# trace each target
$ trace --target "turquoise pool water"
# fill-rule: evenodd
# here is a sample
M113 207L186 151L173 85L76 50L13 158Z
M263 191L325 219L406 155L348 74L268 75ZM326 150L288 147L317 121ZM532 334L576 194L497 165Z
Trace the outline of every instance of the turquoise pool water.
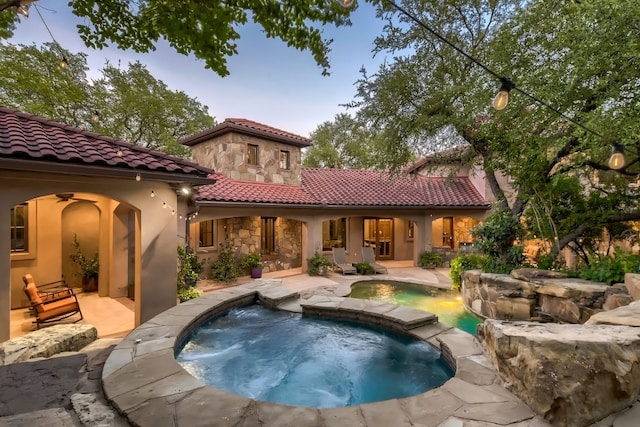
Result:
M464 307L460 293L456 291L450 291L409 283L385 281L369 281L352 284L350 297L357 298L382 301L417 308L437 315L440 322L453 326L475 335L477 324L482 323L482 319L468 312Z
M342 407L416 395L439 386L453 376L453 371L441 358L441 354L426 342L387 330L355 323L302 316L297 314L267 309L258 305L232 309L226 314L215 318L197 328L188 339L176 356L177 361L192 375L217 388L255 399L289 405L319 408Z

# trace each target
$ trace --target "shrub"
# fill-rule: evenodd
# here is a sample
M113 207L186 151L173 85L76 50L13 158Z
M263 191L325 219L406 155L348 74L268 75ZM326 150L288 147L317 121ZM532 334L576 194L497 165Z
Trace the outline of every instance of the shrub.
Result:
M198 260L197 256L188 245L177 246L178 258L178 269L177 286L178 290L191 288L195 286L197 282L198 276L203 270L204 266L204 263Z
M214 280L227 283L233 281L239 277L241 270L240 259L236 257L235 250L230 241L226 240L225 242L220 243L218 256L216 260L211 261L210 266L210 277Z
M359 274L371 274L375 272L374 267L370 264L366 262L360 262L355 264L354 265L354 266Z
M263 268L262 259L259 253L254 252L245 255L240 262L241 266L246 269L259 268Z
M429 251L423 251L420 255L418 265L422 267L441 267L443 263L442 258L437 252Z
M178 289L178 297L180 302L184 302L188 300L194 299L199 297L202 296L202 291L194 287L190 287L188 288Z
M624 282L624 277L625 273L633 272L637 272L640 265L640 258L638 255L616 248L615 256L592 257L589 264L578 270L578 277L583 279L607 283L609 285L616 283L620 283Z
M481 269L485 261L485 257L477 254L463 254L458 256L451 261L450 278L453 280L453 289L460 289L461 285L461 275L464 271L476 269Z

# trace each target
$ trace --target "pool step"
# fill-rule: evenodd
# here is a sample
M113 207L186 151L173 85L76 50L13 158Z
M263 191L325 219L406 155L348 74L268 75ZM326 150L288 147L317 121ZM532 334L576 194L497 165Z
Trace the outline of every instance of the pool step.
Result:
M406 331L438 322L437 315L414 308L370 300L316 295L301 302L303 314L307 315L364 322L399 331Z

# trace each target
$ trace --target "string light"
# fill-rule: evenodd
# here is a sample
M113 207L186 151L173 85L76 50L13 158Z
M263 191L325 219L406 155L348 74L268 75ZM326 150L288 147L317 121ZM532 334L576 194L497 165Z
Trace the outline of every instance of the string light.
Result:
M602 139L603 135L584 125L548 103L533 95L526 92L514 84L511 79L500 75L467 53L403 8L391 0L384 0L389 4L412 21L468 59L494 77L500 80L501 84L499 91L493 101L493 107L497 110L502 110L507 106L509 99L509 91L514 90L535 102L544 106L557 114L561 117L588 132ZM617 143L612 146L612 154L609 160L609 166L613 169L621 169L625 167L625 162L622 144ZM335 0L337 3L346 8L350 8L354 3L354 1L340 0Z
M141 180L141 175L138 171L138 173L136 173L135 180L138 182L142 181Z
M161 200L163 209L169 209L171 212L171 216L175 216L177 212L177 209L171 206L170 204L163 200ZM153 190L151 190L150 195L150 197L155 198L159 198L158 194ZM179 218L181 219L184 217L181 215L179 215ZM141 175L139 174L139 172L137 176ZM136 180L138 180L137 177Z
M611 155L608 161L608 165L611 169L618 170L622 169L625 166L626 160L624 156L624 146L619 143L614 143L612 146Z
M42 15L37 5L34 3L34 7L44 25L46 29L53 41L55 46L58 48L62 56L59 65L62 69L67 69L69 65L68 61L64 55L64 52L59 43L57 42Z
M95 123L96 122L100 121L100 113L96 110L95 109L92 115L92 119Z

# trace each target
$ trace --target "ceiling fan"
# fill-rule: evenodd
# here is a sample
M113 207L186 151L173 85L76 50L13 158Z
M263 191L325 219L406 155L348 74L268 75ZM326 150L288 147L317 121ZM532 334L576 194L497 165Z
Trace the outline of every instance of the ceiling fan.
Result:
M59 199L57 203L63 202L67 202L71 200L80 201L85 201L93 203L95 203L98 201L88 199L78 198L74 197L74 193L59 193L54 195Z

